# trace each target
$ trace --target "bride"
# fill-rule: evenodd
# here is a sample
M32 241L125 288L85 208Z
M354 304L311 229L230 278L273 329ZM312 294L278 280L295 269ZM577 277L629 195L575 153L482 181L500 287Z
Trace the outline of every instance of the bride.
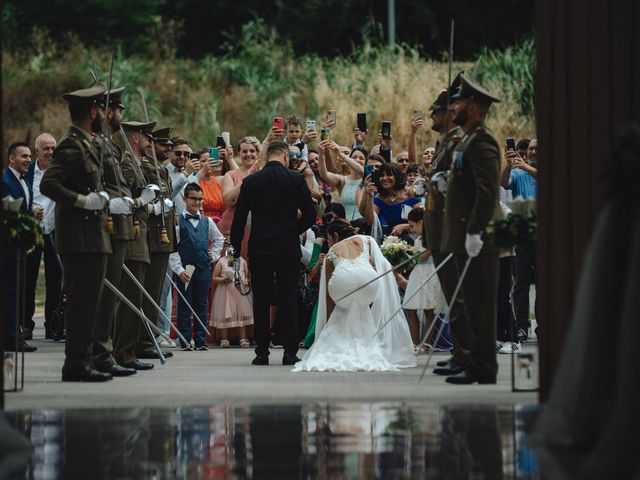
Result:
M346 294L365 284L392 267L380 251L379 247L371 237L355 234L355 230L346 220L338 219L329 224L327 232L330 249L325 259L321 276L319 301L315 334L316 340L300 362L295 364L293 371L383 371L417 366L407 322L402 312L397 313L379 334L375 335L384 322L400 309L400 298L392 275L386 275L345 298Z

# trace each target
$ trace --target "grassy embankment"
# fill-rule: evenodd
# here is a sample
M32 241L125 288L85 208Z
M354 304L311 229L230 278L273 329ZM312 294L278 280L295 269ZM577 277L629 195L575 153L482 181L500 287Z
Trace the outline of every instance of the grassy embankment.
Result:
M245 135L265 136L274 115L320 119L324 111L334 108L338 113L338 123L333 135L340 143L350 143L357 112L367 112L370 129L377 128L382 120L392 121L395 151L406 145L409 135L409 114L412 107L419 107L425 112L447 81L447 64L422 58L414 48L404 46L391 50L363 45L347 57L323 59L313 55L298 57L270 31L249 24L233 45L228 45L226 56L195 59L174 58L171 48L158 49L147 56L117 56L113 76L113 86L128 86L124 99L126 105L125 120L142 120L142 107L136 88L141 86L146 92L151 117L161 126L173 126L196 146L213 143L219 131L229 130L233 140ZM3 67L5 130L5 143L21 140L32 141L41 131L49 131L59 139L69 124L67 110L60 93L91 85L88 69L92 55L101 68L102 76L106 82L110 55L109 51L91 51L74 41L64 47L54 44L44 37L34 42L33 48L26 52L5 52ZM488 123L502 142L506 136L522 137L534 135L533 100L534 45L530 41L518 48L495 52L485 51L475 63L454 64L454 74L461 69L470 73L504 101L493 108ZM433 144L437 137L427 126L418 133L419 149Z

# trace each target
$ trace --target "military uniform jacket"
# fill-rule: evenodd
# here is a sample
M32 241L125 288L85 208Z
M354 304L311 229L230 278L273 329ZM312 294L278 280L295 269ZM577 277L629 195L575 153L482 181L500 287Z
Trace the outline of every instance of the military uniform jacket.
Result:
M428 185L423 224L423 241L426 248L439 251L441 248L441 243L445 202L445 196L439 192L435 183L429 182ZM437 143L432 162L432 168L431 175L449 170L451 161L452 152L454 148L464 134L460 127L455 127L445 134Z
M149 248L147 238L148 222L147 205L134 209L133 214L133 226L139 228L139 233L135 235L133 241L128 243L126 255L126 260L138 261L150 264ZM137 198L148 183L145 178L138 164L138 160L131 157L129 153L125 153L122 158L121 163L122 172L126 182L130 190L132 198Z
M123 174L120 164L122 156L122 152L119 146L113 142L111 138L103 135L99 135L94 138L93 143L98 155L103 155L103 166L102 179L105 191L113 198L126 196L131 198L131 191ZM124 240L133 240L133 219L131 215L121 215L109 214L113 222L114 231L111 235L111 239Z
M162 216L150 213L148 217L148 230L147 234L149 247L150 252L159 253L171 253L177 251L177 245L175 235L175 208L165 208L164 213L165 221L164 226L169 239L169 243L162 243L161 239L163 229ZM162 192L164 199L172 199L172 190L171 181L167 168L158 163L157 174L153 158L144 157L141 161L142 169L146 178L152 183L158 184Z
M56 247L58 254L83 253L112 253L110 239L106 229L107 211L91 211L74 206L79 196L103 190L100 166L100 158L93 145L90 135L78 127L72 126L55 150L51 161L42 178L40 188L42 193L56 202L55 235Z
M499 196L500 150L497 142L490 130L482 123L471 127L453 149L451 161L451 171L446 196L444 222L441 251L459 254L466 254L465 243L466 234L482 234L491 219L499 217ZM498 253L497 249L486 240L481 253Z

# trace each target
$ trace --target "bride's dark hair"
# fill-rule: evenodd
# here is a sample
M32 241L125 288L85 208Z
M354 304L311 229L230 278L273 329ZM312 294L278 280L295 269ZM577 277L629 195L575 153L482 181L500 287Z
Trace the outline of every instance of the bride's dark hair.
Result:
M337 218L328 224L327 231L328 235L337 235L340 240L350 237L356 234L356 229L345 219Z

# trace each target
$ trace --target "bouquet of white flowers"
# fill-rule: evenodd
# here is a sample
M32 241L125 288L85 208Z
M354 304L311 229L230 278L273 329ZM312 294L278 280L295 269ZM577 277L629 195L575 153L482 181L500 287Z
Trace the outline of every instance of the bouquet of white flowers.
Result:
M412 257L416 256L417 252L415 248L405 241L396 236L386 236L383 240L380 248L382 253L389 262L394 266L398 265ZM404 276L408 275L414 267L416 263L415 259L405 264L400 273Z

